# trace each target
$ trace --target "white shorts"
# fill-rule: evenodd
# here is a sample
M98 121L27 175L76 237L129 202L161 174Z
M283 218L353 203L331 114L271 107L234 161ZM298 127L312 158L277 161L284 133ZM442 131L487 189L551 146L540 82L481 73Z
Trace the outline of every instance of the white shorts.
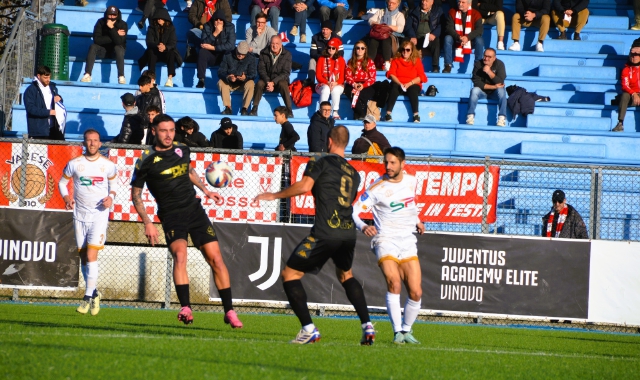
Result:
M103 249L106 237L108 222L108 218L100 218L96 217L93 221L89 222L79 221L74 219L74 226L77 246L79 251L83 248L93 248L99 250Z
M377 257L379 266L383 260L392 260L399 264L413 260L418 260L417 249L417 237L413 235L407 236L373 237L371 244L371 248Z

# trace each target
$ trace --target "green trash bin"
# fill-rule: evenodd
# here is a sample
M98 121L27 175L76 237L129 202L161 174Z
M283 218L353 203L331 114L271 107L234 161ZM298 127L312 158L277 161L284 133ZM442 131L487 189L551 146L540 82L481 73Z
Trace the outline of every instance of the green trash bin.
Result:
M48 66L51 70L51 80L69 80L69 37L70 33L66 25L53 24L45 24L42 28L40 34L40 43L38 64Z

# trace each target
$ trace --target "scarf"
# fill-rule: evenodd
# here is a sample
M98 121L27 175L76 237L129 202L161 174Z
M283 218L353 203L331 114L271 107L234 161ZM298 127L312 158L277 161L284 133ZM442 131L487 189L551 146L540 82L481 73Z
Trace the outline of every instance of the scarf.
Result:
M204 12L203 17L206 19L205 22L202 22L203 24L210 21L211 18L215 12L215 6L217 2L217 0L208 0L210 1L206 1L206 8Z
M471 22L471 8L469 8L467 12L464 29L461 18L461 14L462 12L458 10L456 13L455 22L455 29L459 36L464 36L470 34L472 25ZM464 62L464 55L468 55L472 53L471 45L471 41L469 41L463 46L459 43L456 44L454 62Z
M322 70L322 77L326 79L329 82L337 82L341 75L340 71L339 58L334 56L336 58L330 57L325 57L325 64ZM325 84L319 82L316 86L317 90L321 89Z
M555 237L559 237L568 214L568 208L565 204L565 207L560 211L556 227ZM552 230L552 226L554 218L555 213L552 207L548 221L547 225L547 229L546 236L551 237Z
M399 13L399 7L394 10L395 11L390 11L387 9L385 9L383 15L381 19L381 24L392 25L392 21L393 22L392 18Z

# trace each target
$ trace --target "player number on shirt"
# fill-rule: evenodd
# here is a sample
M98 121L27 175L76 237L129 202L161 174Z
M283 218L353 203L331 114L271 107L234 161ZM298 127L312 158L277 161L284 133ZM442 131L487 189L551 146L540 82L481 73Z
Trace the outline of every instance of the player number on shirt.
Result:
M351 177L347 175L343 175L341 178L341 183L340 190L341 196L337 198L341 206L345 207L349 207L351 204L350 200L351 196L351 193L353 185L353 181Z

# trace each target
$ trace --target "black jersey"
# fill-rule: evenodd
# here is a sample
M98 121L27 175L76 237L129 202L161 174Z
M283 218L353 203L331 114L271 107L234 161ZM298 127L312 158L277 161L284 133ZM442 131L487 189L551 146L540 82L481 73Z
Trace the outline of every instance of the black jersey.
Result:
M157 214L161 218L167 215L189 209L199 202L196 196L194 186L189 177L190 161L190 149L185 145L175 142L171 148L165 151L156 151L154 147L150 147L144 151L141 157L137 160L131 182L132 187L142 188L146 182L149 191L155 199L158 206Z
M314 226L311 233L314 237L341 240L356 239L355 225L352 216L352 204L356 196L360 181L360 177L358 173L344 158L334 154L324 154L320 156L311 156L303 175L311 177L315 182L311 191L314 197L316 214Z

